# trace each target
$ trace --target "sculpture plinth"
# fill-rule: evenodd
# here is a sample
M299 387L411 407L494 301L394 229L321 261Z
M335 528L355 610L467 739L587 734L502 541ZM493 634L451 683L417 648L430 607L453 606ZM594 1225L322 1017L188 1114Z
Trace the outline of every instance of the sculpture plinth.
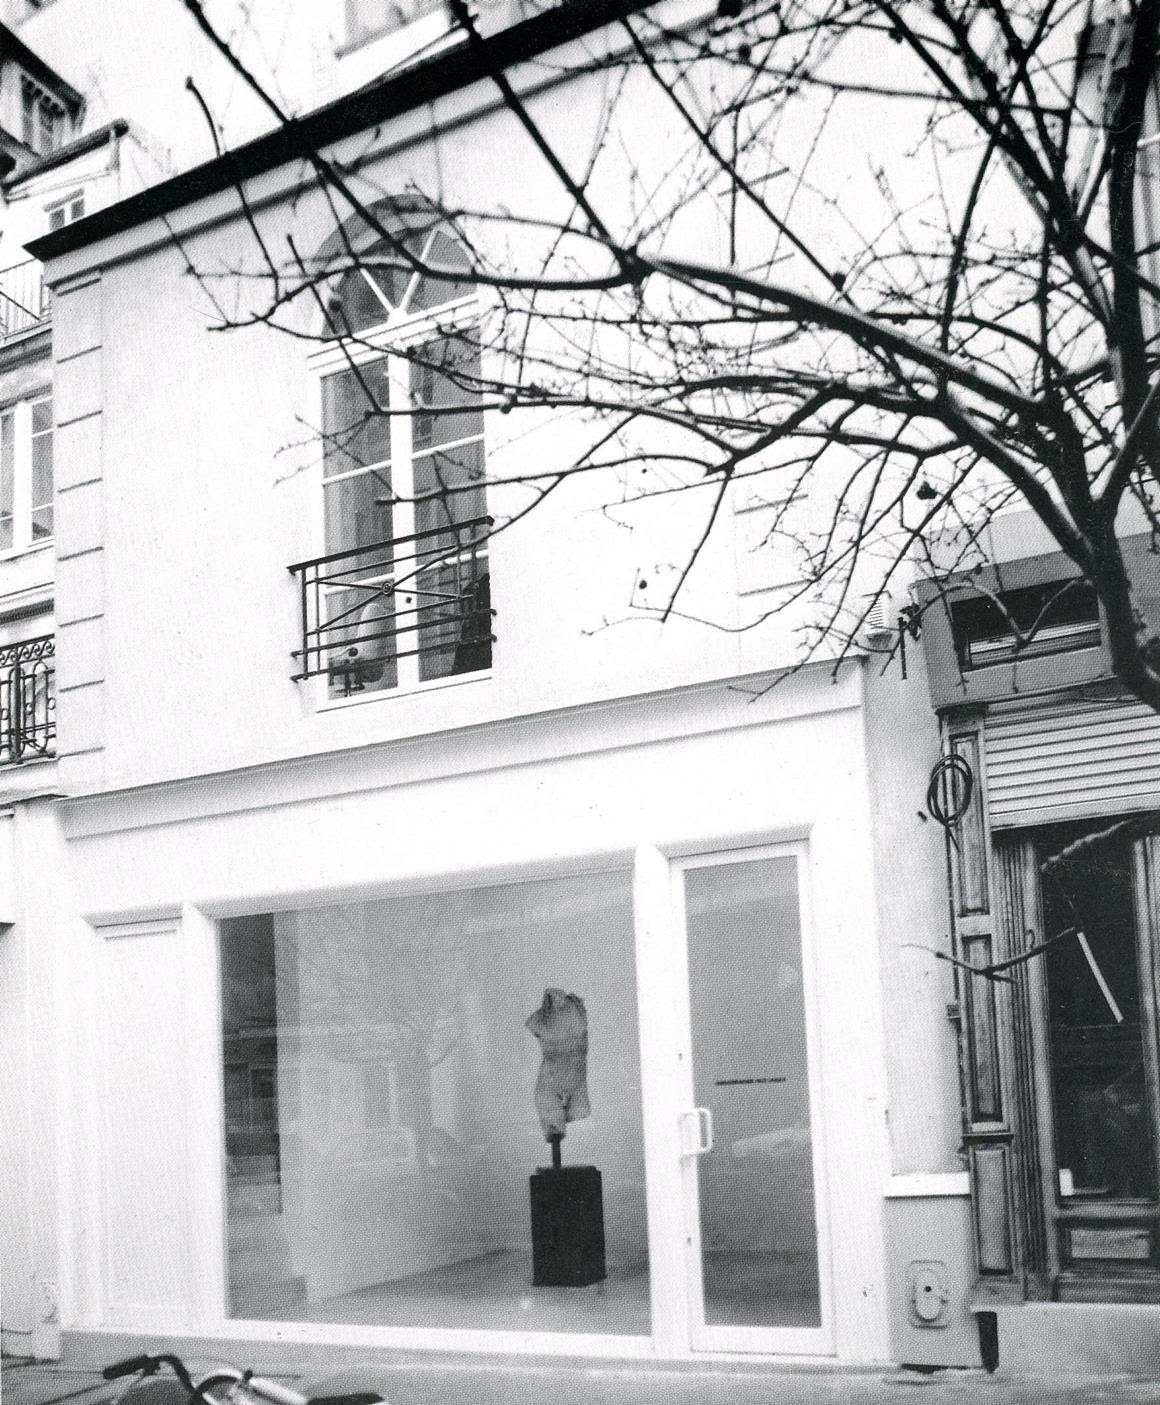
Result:
M539 1168L530 1178L531 1219L533 1260L533 1286L580 1286L601 1281L606 1277L605 1250L601 1172L594 1166Z

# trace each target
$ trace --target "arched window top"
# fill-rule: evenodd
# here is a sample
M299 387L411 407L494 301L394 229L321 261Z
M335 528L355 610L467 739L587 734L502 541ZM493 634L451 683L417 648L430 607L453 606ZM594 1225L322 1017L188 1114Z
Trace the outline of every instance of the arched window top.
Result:
M475 288L469 277L470 261L464 246L447 227L445 219L427 204L403 206L395 202L381 202L370 210L374 225L361 218L335 234L321 252L322 268L337 265L343 269L330 284L326 301L326 336L334 338L355 335L389 322L434 309L471 296Z

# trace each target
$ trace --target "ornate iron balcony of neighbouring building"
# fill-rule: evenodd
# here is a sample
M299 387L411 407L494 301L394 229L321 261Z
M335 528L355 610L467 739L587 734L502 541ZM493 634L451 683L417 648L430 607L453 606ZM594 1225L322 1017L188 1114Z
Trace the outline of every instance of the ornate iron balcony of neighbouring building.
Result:
M332 695L345 696L369 690L390 689L490 669L494 641L487 540L493 520L483 516L297 563L289 568L300 586L301 646L293 652L295 680L326 676Z
M50 635L0 647L0 765L10 765L52 756L55 752L56 730L55 705L55 638Z
M9 337L33 329L46 322L49 316L51 299L50 293L43 280L43 266L38 260L30 259L0 271L0 337Z

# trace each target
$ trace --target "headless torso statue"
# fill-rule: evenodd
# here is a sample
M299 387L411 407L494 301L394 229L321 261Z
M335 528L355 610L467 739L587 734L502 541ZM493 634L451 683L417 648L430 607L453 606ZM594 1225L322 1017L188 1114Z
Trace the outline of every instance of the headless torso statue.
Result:
M541 1045L542 1060L534 1092L535 1107L545 1138L552 1149L552 1167L539 1170L531 1178L533 1285L578 1286L600 1281L606 1277L601 1175L595 1166L561 1166L561 1146L568 1123L591 1116L587 1085L588 1026L585 1005L580 997L555 987L546 989L540 1006L526 1019L526 1027Z
M542 1003L526 1021L526 1027L540 1043L543 1057L534 1093L535 1106L545 1137L552 1149L554 1167L560 1167L560 1149L567 1123L589 1117L590 1111L587 1088L587 1060L588 1038L586 1009L582 998L557 988L545 989Z

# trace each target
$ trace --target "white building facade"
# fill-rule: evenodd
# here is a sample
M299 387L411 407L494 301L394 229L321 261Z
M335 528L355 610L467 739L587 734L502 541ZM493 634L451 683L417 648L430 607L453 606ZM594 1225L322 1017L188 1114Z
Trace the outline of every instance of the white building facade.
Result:
M628 535L607 521L602 480L579 479L512 528L483 539L474 523L505 514L504 475L567 444L570 426L550 420L517 437L469 406L443 409L449 362L436 363L420 389L391 363L398 337L471 349L473 319L493 315L468 287L391 293L355 362L432 412L361 431L349 357L269 330L215 336L183 261L209 268L245 242L228 163L218 162L39 242L54 292L57 686L55 914L36 947L26 1009L54 1054L36 1073L50 1118L28 1117L28 1162L48 1168L30 1270L70 1350L109 1357L126 1335L247 1342L238 1354L358 1345L646 1358L976 1362L966 1178L960 1162L955 1033L944 1017L950 974L922 944L945 922L939 835L913 815L940 740L921 685L883 679L856 659L771 682L792 658L784 631L712 631L693 624L602 627L685 529L677 515ZM399 205L437 159L448 200L503 188L511 123L482 82L433 62L434 107L384 83L376 139L368 148L366 107L340 103L320 116L328 150ZM573 1286L533 1282L529 1178L551 1159L533 1099L540 1053L524 1022L551 989L579 995L587 1008L589 1115L567 1127L562 1159L601 1172L604 1277ZM319 249L336 236L332 211L260 142L241 150L258 219ZM597 78L545 86L529 52L510 72L564 151L600 113ZM755 589L742 505L706 558L701 595L726 610ZM394 500L434 475L460 492L442 518ZM554 47L553 72L576 56Z

